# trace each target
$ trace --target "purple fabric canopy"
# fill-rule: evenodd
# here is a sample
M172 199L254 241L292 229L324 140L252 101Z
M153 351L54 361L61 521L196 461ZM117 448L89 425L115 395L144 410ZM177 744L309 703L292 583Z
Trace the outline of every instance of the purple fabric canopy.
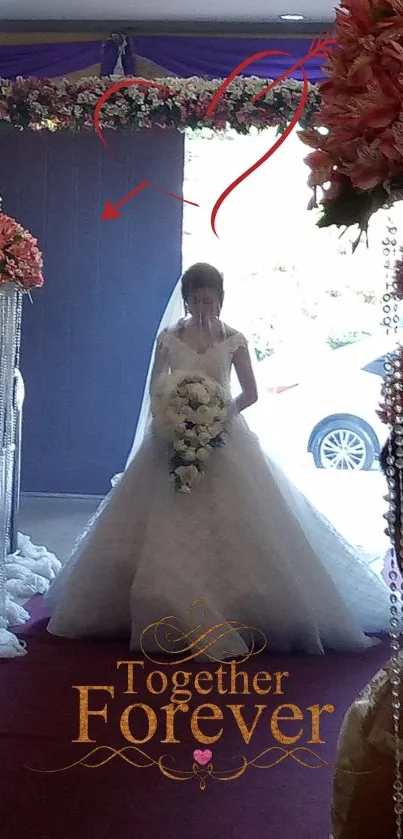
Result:
M12 45L0 46L0 77L7 79L13 79L19 76L26 77L33 76L39 78L48 78L66 75L86 68L100 62L102 57L102 41L89 41L81 42L22 45Z
M181 77L202 76L209 78L224 78L242 61L252 54L266 50L280 50L290 54L291 58L284 56L269 56L248 66L241 75L274 79L284 72L307 53L310 43L309 39L266 39L159 36L137 37L131 41L132 54L137 54ZM112 74L118 58L118 44L108 40L105 45L100 41L0 46L0 77L12 79L18 76L45 78L61 76L76 72L98 63L102 64L102 75ZM324 76L321 66L323 59L313 58L306 63L305 68L310 82L319 82ZM134 62L128 48L122 62L126 74L135 74ZM300 69L291 73L291 78L302 80Z
M213 78L224 78L240 63L253 54L267 50L282 51L290 54L291 58L284 56L268 56L250 65L242 72L242 76L257 76L268 79L275 79L289 68L297 61L305 56L309 49L310 39L292 39L288 40L276 39L173 37L154 36L156 37L137 37L134 42L134 52L168 69L180 77L201 76ZM305 68L308 77L311 82L319 82L324 76L321 66L324 60L315 58L308 61ZM291 75L292 79L302 80L301 70L296 70Z

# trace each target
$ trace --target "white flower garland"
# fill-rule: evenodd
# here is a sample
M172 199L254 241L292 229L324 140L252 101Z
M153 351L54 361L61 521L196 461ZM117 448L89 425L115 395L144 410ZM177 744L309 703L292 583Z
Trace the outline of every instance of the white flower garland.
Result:
M251 104L251 99L264 88L270 80L254 77L237 77L229 85L211 116L206 118L205 113L215 93L224 80L209 80L197 77L185 79L170 77L152 80L169 90L155 88L149 79L138 85L129 84L133 77L124 77L128 85L112 94L101 108L100 128L122 131L134 131L152 127L173 128L182 131L209 127L219 131L229 127L246 134L253 125L260 130L269 127L285 127L292 118L300 101L302 86L300 82L293 80L284 81L268 92L255 104ZM21 78L14 80L0 79L0 126L13 126L22 130L94 130L94 110L101 96L115 83L123 79L119 76L89 77L74 81L65 78L59 81ZM318 86L310 84L304 115L300 122L304 128L312 123L321 101Z

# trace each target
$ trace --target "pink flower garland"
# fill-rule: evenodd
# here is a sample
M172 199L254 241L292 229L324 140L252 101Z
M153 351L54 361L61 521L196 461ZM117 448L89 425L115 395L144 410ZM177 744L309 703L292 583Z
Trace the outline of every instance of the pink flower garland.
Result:
M300 101L302 84L298 81L286 80L267 93L257 104L251 105L251 98L268 84L266 80L255 77L238 77L232 81L211 117L206 118L206 110L223 80L211 80L195 77L184 79L171 77L155 80L172 90L174 95L149 85L129 86L113 93L101 110L100 123L101 130L134 131L156 127L163 129L172 128L183 131L187 128L199 129L206 127L221 130L229 126L239 133L246 134L252 125L260 129L268 127L284 127L291 120ZM34 130L89 130L94 131L94 110L102 94L117 81L117 77L93 77L74 81L63 79L59 81L31 78L19 78L15 80L0 79L0 126ZM310 84L304 114L300 121L304 128L311 123L320 103L317 86Z
M37 240L26 230L13 219L0 212L0 286L12 283L17 284L21 290L27 291L32 288L42 286L44 282L43 273L43 262L41 253L37 245Z

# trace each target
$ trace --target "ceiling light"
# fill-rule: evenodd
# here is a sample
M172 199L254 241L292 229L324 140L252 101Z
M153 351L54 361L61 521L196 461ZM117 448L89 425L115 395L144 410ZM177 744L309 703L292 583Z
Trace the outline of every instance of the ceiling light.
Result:
M280 19L284 21L300 21L304 20L304 16L303 15L295 14L282 14L284 15L280 15Z

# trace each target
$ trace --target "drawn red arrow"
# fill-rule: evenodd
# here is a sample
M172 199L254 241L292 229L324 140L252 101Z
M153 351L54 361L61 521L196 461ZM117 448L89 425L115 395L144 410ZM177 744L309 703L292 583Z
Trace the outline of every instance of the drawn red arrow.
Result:
M227 197L233 192L235 188L268 160L283 143L294 129L303 113L308 95L308 79L303 66L307 60L315 56L325 58L328 54L329 48L335 45L336 41L327 34L323 37L314 38L307 54L258 93L252 97L251 104L255 104L258 100L291 74L295 69L300 68L303 76L303 90L297 111L282 135L264 155L231 183L226 188L215 202L211 215L211 228L217 237L216 222L218 212ZM137 79L129 79L116 83L106 90L97 103L94 116L95 130L105 147L109 148L100 128L100 110L112 93L130 85L144 85L164 90L171 95L181 98L180 94L164 85L147 80ZM290 54L282 51L266 50L250 56L240 63L226 78L216 92L206 112L206 117L210 117L232 80L238 76L250 64L270 55L286 56L292 58ZM134 190L120 202L114 206L109 200L105 205L102 219L107 220L119 217L118 208L150 182L145 180L141 185ZM153 186L171 197L194 206L199 206L197 202L188 201L157 186Z
M102 220L108 220L115 219L120 217L119 208L129 201L135 195L144 188L150 183L147 179L135 188L116 204L114 206L110 200L106 201L102 215Z
M116 83L107 89L99 99L95 108L94 117L95 130L104 146L110 151L110 147L104 137L100 127L100 113L103 106L112 94L126 87L144 85L166 91L168 93L173 96L180 96L177 92L172 90L168 87L157 82L140 79L125 79ZM144 182L121 201L117 205L113 205L111 201L106 202L102 216L102 220L111 220L119 217L118 208L132 197L145 186L150 184L149 180ZM185 203L199 207L200 205L196 202L191 201L167 191L160 187L153 185L152 186L167 195Z
M134 189L119 202L115 205L109 200L106 201L103 209L102 218L103 221L115 219L120 217L119 208L126 203L140 191L147 186L150 186L160 191L168 196L180 201L199 207L200 205L195 202L189 201L166 190L158 186L152 184L147 179Z
M150 185L152 186L156 189L157 189L166 195L175 199L191 205L193 206L200 207L199 203L188 200L180 196L178 196L166 190L161 187L154 185Z

